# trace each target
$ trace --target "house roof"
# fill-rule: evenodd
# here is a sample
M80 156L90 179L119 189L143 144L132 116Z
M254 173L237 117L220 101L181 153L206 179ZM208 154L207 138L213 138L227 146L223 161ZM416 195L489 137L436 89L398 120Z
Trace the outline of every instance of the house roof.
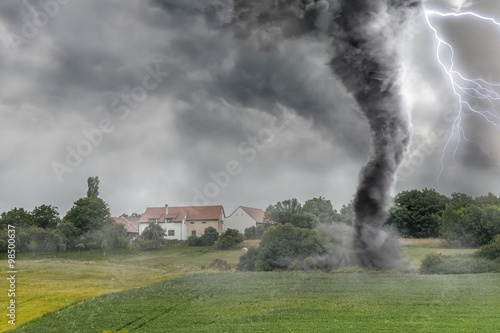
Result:
M125 228L128 233L139 233L139 230L126 219L122 217L112 217L113 221L118 224L122 224Z
M257 208L252 208L248 207L240 206L248 215L258 223L262 223L264 221L264 217L265 213L264 210Z
M140 223L147 222L148 222L150 218L152 218L159 219L165 212L165 207L148 207L144 213L142 215L138 222Z
M128 221L129 223L137 228L138 228L138 221L140 217L123 216L119 216L122 217Z
M139 223L148 223L150 219L158 219L158 222L162 223L167 219L171 219L175 222L182 222L184 219L189 220L219 220L223 214L223 208L220 204L216 206L192 206L172 207L168 207L168 216L166 213L166 207L148 207L139 220Z

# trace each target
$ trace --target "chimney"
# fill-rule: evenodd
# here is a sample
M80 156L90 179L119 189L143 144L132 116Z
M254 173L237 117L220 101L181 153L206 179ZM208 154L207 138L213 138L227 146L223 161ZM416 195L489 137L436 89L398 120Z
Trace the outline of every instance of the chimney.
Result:
M168 213L168 204L165 204L165 214L167 217Z

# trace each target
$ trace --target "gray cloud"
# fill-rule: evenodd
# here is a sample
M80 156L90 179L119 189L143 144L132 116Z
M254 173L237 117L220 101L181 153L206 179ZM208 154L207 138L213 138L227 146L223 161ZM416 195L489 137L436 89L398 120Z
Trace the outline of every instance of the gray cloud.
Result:
M292 197L303 200L320 195L327 197L338 207L352 199L360 167L365 163L369 140L368 126L327 65L330 51L321 34L308 37L281 38L275 45L260 48L234 36L235 31L211 11L215 2L181 0L145 3L129 1L74 1L59 7L59 12L31 39L15 53L4 32L0 44L0 169L0 212L21 206L30 209L42 202L59 206L63 214L74 201L86 193L86 177L98 175L101 179L101 195L110 205L113 214L144 210L145 206L169 204L191 204L193 188L201 188L211 180L209 173L223 170L230 159L239 161L243 170L212 202L225 204L230 212L238 204L252 205L264 208L271 203ZM408 78L406 89L412 97L414 132L412 150L428 139L428 134L438 129L448 132L452 125L442 117L455 107L446 80L435 63L432 37L421 21L408 38L406 66ZM57 180L51 165L53 161L65 162L67 145L74 148L85 138L81 131L95 129L101 120L108 117L115 127L71 173L65 173L63 183ZM475 147L460 146L464 157L454 166L477 181L474 186L457 176L452 188L470 191L474 195L496 190L490 178L498 175L498 165L467 164ZM269 125L278 103L297 116L249 163L238 151L238 146ZM157 64L170 75L124 118L110 110L113 101L142 83L148 67ZM435 151L396 189L436 186L442 143L436 143ZM0 6L0 29L20 35L28 9L19 1L1 1ZM494 53L478 56L467 52L464 47L463 62L471 65L471 70L484 71L493 66L497 58ZM483 152L497 152L498 142L489 137ZM456 44L468 43L457 31ZM29 1L34 8L41 10L36 1ZM495 2L490 3L492 10L500 10ZM447 180L444 190L452 189Z

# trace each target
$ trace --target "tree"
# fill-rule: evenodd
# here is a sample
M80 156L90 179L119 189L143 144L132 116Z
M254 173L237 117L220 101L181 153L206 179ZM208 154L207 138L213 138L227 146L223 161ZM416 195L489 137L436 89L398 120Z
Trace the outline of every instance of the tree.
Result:
M440 217L449 199L445 196L440 194L433 189L426 189L419 190L404 191L398 194L395 199L395 204L389 213L388 224L394 226L406 237L424 238L431 237L439 237Z
M491 193L486 194L488 195L480 196L475 198L475 202L478 204L483 204L500 205L500 197L498 197Z
M301 204L299 203L297 199L293 198L294 199L285 200L274 205L268 206L266 210L265 215L266 220L274 221L274 222L282 224L288 223L300 227L309 228L313 228L319 221L317 217L311 213L303 211Z
M331 223L335 221L340 221L340 214L335 210L334 210L330 200L326 200L325 198L320 196L321 197L311 199L306 201L303 206L303 211L310 213L316 216L321 223Z
M48 252L56 252L56 256L60 251L62 251L66 250L66 240L64 236L60 231L54 229L52 230L48 230L46 235L45 244L45 251Z
M474 201L472 197L468 195L463 193L458 193L456 192L451 194L450 199L449 201L455 205L460 205L462 206L472 204Z
M488 243L498 234L500 234L500 206L488 204L478 205L472 201L465 203L462 201L451 201L446 207L442 215L441 222L441 233L443 238L447 241L449 246L468 247L475 247L484 245Z
M31 213L33 217L34 221L34 225L46 229L55 229L60 221L59 212L57 211L57 207L52 207L54 206L44 204L35 208Z
M88 185L87 197L90 198L98 198L99 192L99 180L97 176L95 177L89 177L87 181Z
M128 247L130 241L127 235L127 232L125 228L122 224L108 223L103 227L102 232L104 236L104 240L106 241L106 247L110 249L124 248Z
M141 216L142 215L135 212L134 212L129 215L126 213L121 214L120 217L125 217L125 218L129 217L136 218L140 218Z
M234 248L244 240L244 237L238 230L234 229L227 229L219 238L216 243L216 247L223 250L228 249Z
M494 239L487 244L482 246L477 253L477 256L489 259L494 260L500 259L500 234L499 234L494 237Z
M87 197L78 199L74 204L74 205L67 213L63 220L74 225L77 228L79 235L89 231L101 229L109 219L110 214L108 206L101 198Z
M17 240L16 249L21 252L27 252L31 251L34 253L38 250L46 250L47 236L48 231L42 228L34 226L26 226L17 230L16 236Z
M145 229L139 238L139 242L141 246L141 248L146 249L156 249L165 243L165 239L166 233L164 229L159 225L153 222L152 222Z
M261 224L259 225L250 227L245 229L244 232L245 239L249 240L254 239L261 239L265 231L268 227L270 225L266 224Z
M448 203L442 214L440 232L442 237L448 244L448 246L470 246L474 243L471 231L471 223L469 217L469 207Z
M215 244L219 237L219 233L218 232L215 228L211 227L209 227L205 229L204 234L199 238L201 238L204 245L205 246L212 246Z
M396 228L403 237L410 237L412 230L411 222L413 218L411 215L411 213L406 206L400 205L396 205L391 209L389 219L387 224L392 226Z
M284 224L271 227L265 232L258 249L249 251L240 258L240 262L238 268L244 270L260 270L265 271L293 269L306 258L313 255L320 255L326 252L316 232L312 230L303 228L299 228L289 224Z
M101 249L102 244L104 239L103 233L99 230L95 230L93 231L89 231L80 236L81 244L83 244L85 248L89 249L92 254L92 250L96 250Z
M347 205L343 205L340 210L340 217L339 221L342 222L349 224L350 224L353 222L354 216L354 211L353 207L352 200Z
M30 226L34 224L33 215L29 212L21 208L15 208L1 214L1 220L0 220L2 228L7 228L7 225L22 226Z
M56 230L60 232L61 235L63 235L65 243L65 247L68 249L75 248L75 246L79 243L77 238L80 233L78 229L71 223L67 221L60 222L57 226Z
M39 247L39 245L37 241L35 240L31 240L28 244L28 250L31 251L32 251L33 255L34 256Z
M87 248L91 250L96 249L100 249L104 256L107 249L111 250L119 248L125 248L129 245L129 240L127 236L126 230L123 225L110 222L105 225L102 229L90 231L84 234L80 237L81 243Z

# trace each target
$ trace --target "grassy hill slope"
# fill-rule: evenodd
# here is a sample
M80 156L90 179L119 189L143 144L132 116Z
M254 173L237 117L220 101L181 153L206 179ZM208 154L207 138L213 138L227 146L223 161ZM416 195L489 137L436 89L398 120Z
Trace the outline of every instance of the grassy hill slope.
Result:
M20 328L15 332L102 332L106 330L133 332L374 332L497 332L500 322L498 311L500 304L500 274L429 276L391 273L348 273L338 274L293 272L289 273L233 273L197 273L147 287L97 297L45 316Z

